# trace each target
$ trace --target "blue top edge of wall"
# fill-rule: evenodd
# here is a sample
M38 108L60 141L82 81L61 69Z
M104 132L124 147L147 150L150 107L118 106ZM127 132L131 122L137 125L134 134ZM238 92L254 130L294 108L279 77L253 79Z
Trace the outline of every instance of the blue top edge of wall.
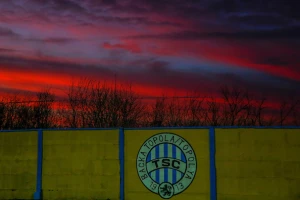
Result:
M225 129L229 128L227 129L232 128L247 128L262 129L299 129L300 127L300 126L215 126L212 128L221 128Z
M31 132L41 130L39 129L26 129L20 130L16 129L18 130L0 130L0 132Z
M122 128L125 130L149 130L168 129L202 129L219 128L223 129L242 128L261 129L300 129L300 126L193 126L185 126L183 127L151 127L131 128ZM118 127L120 128L61 128L41 129L33 129L13 130L0 130L0 132L29 132L41 130L46 131L68 131L72 130L76 131L83 130L117 130L123 127Z
M124 130L143 130L160 129L207 129L214 128L219 129L217 128L225 129L240 128L244 128L261 129L300 129L300 126L203 126L198 127L198 126L193 127L187 126L189 127L154 127L136 128L124 128Z
M158 129L201 129L220 128L256 128L261 129L259 128L278 129L282 128L285 129L296 129L300 128L300 126L183 126L181 127L149 127L131 128L118 127L112 128L59 128L45 129L41 129L44 130L48 130L46 131L55 130L114 130L121 129L121 128L125 130L139 130ZM37 128L36 130L38 130Z
M77 130L77 131L80 130L119 130L119 128L53 128L49 129L24 129L8 130L0 130L0 132L28 132L41 130L46 131L62 131Z

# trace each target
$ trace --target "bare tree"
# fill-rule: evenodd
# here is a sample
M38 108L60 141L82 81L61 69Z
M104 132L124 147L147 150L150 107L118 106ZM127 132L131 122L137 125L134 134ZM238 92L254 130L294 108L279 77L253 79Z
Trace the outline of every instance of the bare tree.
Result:
M8 94L5 99L2 99L0 105L0 115L1 120L0 125L1 125L1 129L22 129L31 128L32 126L31 122L32 122L31 114L32 114L31 109L29 105L28 99L31 98L28 96L22 99L20 94L16 94L10 95Z
M131 87L128 87L120 90L121 103L121 107L120 112L122 121L121 122L120 126L125 127L136 127L141 125L141 121L143 117L144 114L145 116L145 110L146 108L139 97L139 95L133 92Z
M283 100L280 105L279 112L279 120L278 125L282 126L286 124L285 123L296 109L300 102L299 100L293 100L291 98L289 103L287 100ZM289 123L288 121L287 123Z
M184 104L179 100L181 99L177 98L173 97L174 98L167 99L165 106L166 106L166 110L165 115L166 115L165 120L165 125L168 126L172 127L177 126L183 126L184 108L182 104Z
M90 97L86 111L89 113L88 118L89 116L88 123L90 127L109 127L110 116L109 115L108 110L110 98L110 94L111 92L109 88L104 85L99 84L101 83L97 83L91 87L90 93L89 95Z
M247 115L245 112L249 106L249 101L247 101L248 91L249 90L244 90L240 88L236 87L232 87L231 90L228 86L224 86L222 87L221 88L221 93L224 100L224 105L223 114L226 125L227 124L231 126L238 125L242 125L243 117L244 119L245 114Z
M150 126L157 127L159 127L164 126L166 118L166 114L167 110L166 109L166 97L160 97L162 98L157 98L154 105L152 106L151 113L151 122Z
M293 115L292 113L293 117L293 125L298 126L300 126L300 104L299 102L293 111ZM299 99L298 101L300 101Z
M264 125L264 121L263 112L264 112L266 108L265 104L266 98L264 97L260 98L255 97L255 95L251 95L249 91L245 92L243 98L245 99L244 103L244 107L241 113L241 115L237 124L237 125L248 126L254 126L258 125L260 126Z
M19 99L18 99L17 95L9 96L8 96L6 100L6 107L5 118L3 126L4 129L14 129L14 125L16 113L18 106Z
M144 107L138 95L133 92L130 86L119 86L111 87L105 83L102 83L98 81L92 81L87 79L83 79L76 83L71 85L68 95L68 105L70 109L69 115L67 120L72 127L117 127L122 126L126 127L133 126L137 126L142 115Z
M195 92L190 95L192 97L187 101L183 101L186 102L185 107L186 115L185 113L186 118L185 123L186 126L198 126L205 125L205 121L206 111L203 104L204 104L205 98L206 97L200 97L200 94L199 94Z
M5 121L5 114L7 105L6 102L4 102L3 98L0 102L0 131L3 127L3 125Z
M265 96L259 98L246 89L242 89L238 87L223 86L221 89L221 98L217 95L207 98L201 97L201 93L196 93L189 94L185 97L168 97L164 96L156 98L153 103L148 99L141 98L130 86L112 85L88 79L82 79L71 84L67 93L67 98L54 107L55 100L55 96L48 88L37 92L35 97L22 94L7 95L0 100L0 129L15 129L71 127L75 128L82 127L88 128L127 127L135 127L148 126L152 127L171 126L203 126L207 125L216 126L243 126L300 125L300 119L299 110L300 108L300 102L291 98L283 100L278 106L266 106L270 103Z
M68 107L70 110L69 115L66 115L67 119L68 126L75 128L82 127L86 127L88 123L87 122L88 117L87 114L88 107L88 103L90 99L90 92L93 82L90 80L86 79L82 79L77 82L73 82L69 88L69 90L67 94L68 98Z
M226 116L222 115L221 104L217 102L216 98L212 96L207 101L207 108L205 114L205 121L206 125L217 126L221 125L225 125L224 118L226 118Z
M15 114L15 118L13 128L16 129L26 129L35 128L33 124L33 107L29 104L31 103L19 103L16 109Z
M263 114L266 108L267 107L263 104L265 104L266 98L264 97L260 100L255 101L254 105L251 107L250 106L250 110L252 108L253 112L251 113L253 114L252 123L248 125L256 126L254 125L263 126L265 125L264 122L265 121L264 116Z
M33 113L34 127L37 128L49 128L53 126L51 117L53 112L53 108L52 107L55 100L55 95L52 93L51 93L50 89L44 89L46 90L37 93L36 95L36 99L37 99L34 105L33 106Z

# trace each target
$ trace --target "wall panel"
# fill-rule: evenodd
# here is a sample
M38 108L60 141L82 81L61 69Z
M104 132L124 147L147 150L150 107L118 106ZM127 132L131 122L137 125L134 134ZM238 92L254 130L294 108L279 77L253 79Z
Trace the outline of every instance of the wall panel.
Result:
M55 131L44 131L43 170L43 195L44 199L108 199L114 200L119 198L119 191L120 177L119 173L120 169L119 162L119 143L118 139L119 135L119 129L114 130L77 130Z
M37 156L37 132L33 131L31 132L0 132L0 199L32 199L36 188Z
M170 197L173 199L183 199L187 200L191 199L208 200L210 187L209 168L209 129L164 129L142 130L125 130L125 199L130 200L141 199L148 200L162 199L159 193L155 193L156 189L151 191L147 187L151 187L152 182L146 182L144 185L138 172L143 168L137 166L142 163L137 162L142 147L144 143L150 140L157 136L157 143L153 145L152 150L146 148L145 151L147 155L151 154L152 158L152 161L155 161L154 154L161 158L171 157L174 155L170 146L167 151L164 146L166 143L187 149L187 151L183 150L184 154L189 151L184 145L188 142L194 151L196 156L197 164L196 174L191 184L187 185L183 184L186 189L181 193ZM158 183L157 185L162 185L166 182L171 182L174 188L173 190L176 191L176 184L170 178L171 175L174 168L166 167L168 168L159 169L151 173L146 172L152 178L148 180ZM159 136L165 137L163 142L159 144ZM176 134L174 140L171 139L173 135L163 135L166 133ZM181 137L185 141L181 143L175 141ZM150 158L146 163L151 163ZM187 174L190 168L186 168ZM144 169L149 171L150 167ZM189 158L188 153L185 158ZM184 162L179 164L184 166ZM177 154L180 152L177 148ZM161 160L156 163L163 162Z
M300 168L300 133L299 129L257 129L253 128L241 129L215 129L216 147L217 188L218 194L218 200L256 199L299 199L300 195L300 190L294 188L299 188L300 178L299 180Z

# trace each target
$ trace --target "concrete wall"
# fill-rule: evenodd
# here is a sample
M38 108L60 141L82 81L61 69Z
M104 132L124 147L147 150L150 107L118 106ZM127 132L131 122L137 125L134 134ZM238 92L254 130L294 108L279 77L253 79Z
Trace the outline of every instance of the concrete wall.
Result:
M217 181L218 200L282 200L300 200L300 129L216 129L215 135L216 139L216 159Z
M119 160L122 150L125 154L124 171L124 191L126 200L134 200L138 199L147 200L162 199L160 195L148 189L142 181L137 160L142 148L147 141L158 134L171 133L181 138L191 146L197 161L197 168L195 176L190 185L180 194L172 196L171 200L261 200L300 200L300 129L225 128L207 129L171 129L124 129L124 140L118 129L108 130L43 130L42 177L42 193L43 199L92 199L99 200L104 199L117 200L124 194L120 190L123 172L119 166L124 162ZM0 199L33 199L37 183L37 167L38 131L33 131L29 132L0 132ZM168 155L166 156L164 146L169 145L173 142L165 142L162 147L159 143L158 153L164 157L173 157L171 150L167 150ZM217 198L213 198L214 188L216 182ZM215 156L212 152L212 144L215 144ZM215 161L216 166L210 166L211 161ZM177 143L178 148L185 146ZM187 149L185 158L189 158ZM214 172L217 177L215 181L213 176ZM121 149L123 142L125 146Z
M70 131L44 131L43 162L43 186L43 198L53 200L57 199L61 200L66 199L109 199L114 200L119 199L119 190L120 180L119 173L120 169L119 164L119 159L118 130L92 130L88 131L76 130Z
M37 149L37 132L0 132L0 199L32 199L36 187Z

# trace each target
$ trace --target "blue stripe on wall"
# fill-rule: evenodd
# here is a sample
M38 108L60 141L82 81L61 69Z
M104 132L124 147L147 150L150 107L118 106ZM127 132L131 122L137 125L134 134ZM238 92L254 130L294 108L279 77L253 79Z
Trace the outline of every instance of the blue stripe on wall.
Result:
M156 179L155 177L156 182L160 184L160 175L159 170L156 170ZM158 144L155 148L156 152L155 153L155 158L158 159L159 157L159 146Z
M176 171L174 168L172 171L172 184L174 184L177 182L176 178L177 180L176 175ZM172 156L175 160L176 158L176 147L173 143L172 145Z
M181 160L186 163L187 162L185 156L183 152L181 150Z
M42 197L42 174L43 156L43 130L39 129L41 130L38 130L38 139L37 144L38 148L37 163L37 173L36 188L36 192L34 194L34 200L40 200Z
M125 168L125 137L124 130L125 129L121 128L119 130L119 151L120 169L120 200L124 200L125 196L125 171L124 166Z
M186 163L187 163L186 158L183 152L181 150L181 160ZM184 173L181 173L181 179L184 175Z
M146 159L146 163L148 163L151 159L151 150L148 154L147 158ZM147 174L150 176L151 178L151 172Z
M168 154L168 145L166 142L164 145L164 157L167 157L165 158L169 157ZM168 182L168 168L164 168L164 182Z
M148 163L151 159L151 151L150 151L147 157L146 162Z
M217 195L216 178L216 172L215 155L215 130L212 126L209 130L209 144L210 162L210 200L217 200Z

